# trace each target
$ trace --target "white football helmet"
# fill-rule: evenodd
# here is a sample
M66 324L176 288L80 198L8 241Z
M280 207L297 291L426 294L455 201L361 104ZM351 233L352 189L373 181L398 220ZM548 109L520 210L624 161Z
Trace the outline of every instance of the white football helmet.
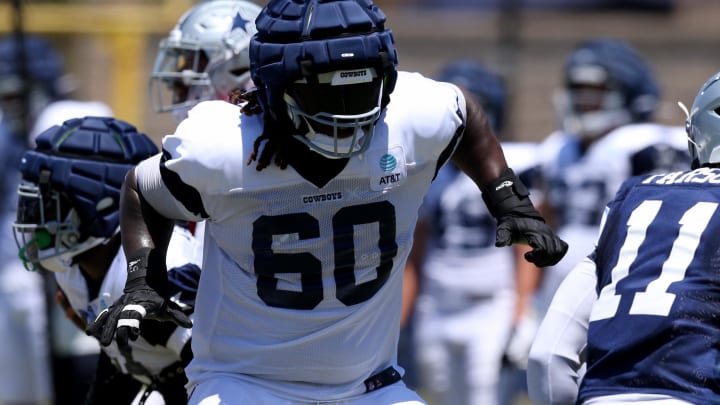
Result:
M155 112L172 112L176 120L180 121L186 117L188 110L201 101L217 99L227 99L227 93L236 88L247 88L252 87L250 80L248 47L250 39L255 32L255 20L262 7L251 2L242 0L214 0L201 2L185 13L166 38L161 41L150 81L150 94Z

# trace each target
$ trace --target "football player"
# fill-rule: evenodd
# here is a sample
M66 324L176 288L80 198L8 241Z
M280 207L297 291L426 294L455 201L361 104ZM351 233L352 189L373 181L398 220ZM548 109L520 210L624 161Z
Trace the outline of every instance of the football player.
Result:
M199 3L184 13L175 26L159 44L159 48L149 83L151 98L155 112L170 112L178 123L187 117L187 112L199 102L209 100L227 100L230 92L237 88L249 89L253 85L250 77L249 42L255 31L254 22L262 7L246 0L213 0Z
M67 300L57 283L53 274L42 270L45 283L47 298L51 303L48 307L48 318L52 356L53 383L55 403L79 404L83 402L94 379L100 350L97 340L85 334L74 322L74 316L68 318L68 314L75 314L75 310L68 310ZM35 120L29 134L29 147L34 148L37 135L56 124L61 123L69 119L88 115L97 116L113 116L112 111L108 105L99 101L76 100L71 97L64 97L49 104L41 111ZM9 194L15 198L14 204L17 205L17 193L13 192ZM12 221L16 220L14 207ZM15 251L15 260L17 260L17 248ZM7 225L11 230L12 222Z
M11 226L15 218L15 192L19 179L17 168L21 154L27 147L28 131L39 114L47 104L63 96L62 79L64 75L63 61L60 55L45 38L32 35L8 35L0 39L0 339L9 348L0 352L0 403L14 405L50 403L54 398L51 367L55 350L49 346L47 307L43 275L25 271L17 256Z
M717 369L720 347L717 343L720 327L717 317L720 286L717 268L720 240L716 237L720 229L720 181L720 71L701 86L686 123L688 147L692 160L691 170L632 177L626 181L606 208L595 250L575 267L559 287L532 347L528 373L529 390L534 404L624 404L631 403L678 405L717 403L720 396ZM588 367L584 375L578 373L582 365Z
M370 1L271 0L256 18L257 31L250 43L251 76L258 91L239 95L246 102L241 106L222 101L206 101L195 106L173 134L163 138L163 152L140 163L125 179L121 200L122 238L130 263L124 296L90 326L90 333L123 341L137 337L139 321L147 316L186 324L189 319L166 311L167 303L157 291L165 289L162 274L152 263L163 257L171 219L206 220L203 277L198 290L192 360L188 368L190 404L250 403L257 404L339 402L346 404L423 403L419 396L401 382L402 370L396 362L402 295L403 268L410 249L418 209L436 171L451 159L474 179L497 222L497 246L504 246L525 238L533 248L525 257L541 266L558 262L567 248L532 206L527 191L505 162L501 148L479 105L453 85L428 79L418 74L397 71L397 55L391 31L385 27L385 14Z
M141 160L156 153L158 149L147 136L128 123L111 118L86 117L72 119L43 131L36 139L37 146L23 155L20 168L23 177L17 193L17 220L12 226L22 262L30 270L45 270L53 272L66 300L68 314L82 329L121 295L127 276L127 261L120 246L119 217L119 197L121 184L127 171ZM144 385L148 387L140 404L155 390L163 396L147 403L186 404L184 367L191 359L189 323L179 327L175 324L143 320L139 338L128 345L118 346L115 342L104 341L93 384L84 403L129 405ZM192 314L195 292L199 276L199 267L194 255L197 241L186 229L177 226L172 228L166 263L158 264L163 270L167 267L164 296L168 298L169 310Z
M450 163L440 170L424 200L406 270L420 273L422 290L419 296L416 317L416 352L425 390L440 404L498 404L499 382L503 355L514 325L519 325L529 311L534 289L542 272L521 258L526 246L515 245L520 252L495 248L495 220L482 201L482 196L474 181ZM502 133L507 94L504 82L498 74L477 61L464 59L451 62L442 68L436 79L456 84L468 90L482 107L493 130L498 134ZM529 186L527 175L535 172L535 144L506 142L501 145L508 163Z
M568 56L563 69L564 88L556 94L555 103L561 128L543 141L538 154L542 160L539 185L543 199L539 204L541 212L553 225L561 237L569 242L570 247L564 259L551 269L547 269L538 297L539 312L544 313L557 286L573 266L591 251L605 204L610 200L624 179L632 175L687 167L689 161L683 128L657 124L652 122L660 100L659 86L650 68L637 51L625 41L607 38L598 38L579 43Z

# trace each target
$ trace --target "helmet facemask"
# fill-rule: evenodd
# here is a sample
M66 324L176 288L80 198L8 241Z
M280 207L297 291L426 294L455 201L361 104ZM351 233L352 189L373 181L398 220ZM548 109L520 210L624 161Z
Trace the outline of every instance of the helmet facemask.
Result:
M189 110L202 101L220 99L227 100L228 93L236 88L245 86L250 79L249 68L250 63L248 49L250 39L255 32L254 20L262 8L251 1L237 0L216 0L211 2L201 2L186 12L166 38L161 41L150 81L150 93L155 112L172 112L177 123L185 118Z
M153 102L153 108L158 112L173 112L177 121L186 117L188 111L201 101L216 99L216 93L212 86L210 77L205 70L208 64L208 58L204 50L193 44L174 44L166 40L160 44L160 51L154 67L150 85L151 98Z
M340 70L317 75L316 83L309 83L309 79L305 78L294 82L287 89L284 97L289 115L296 128L307 133L294 136L316 152L330 158L347 158L363 152L368 147L375 124L382 111L383 79L377 76L375 69L371 68L349 70Z
M107 241L109 238L83 237L80 229L81 221L77 211L71 207L71 203L57 191L50 191L42 192L40 187L34 183L23 181L18 188L18 202L17 219L13 226L13 230L16 244L19 250L19 256L25 268L31 271L35 271L41 268L51 271L58 272L66 271L73 263L73 258L82 253Z

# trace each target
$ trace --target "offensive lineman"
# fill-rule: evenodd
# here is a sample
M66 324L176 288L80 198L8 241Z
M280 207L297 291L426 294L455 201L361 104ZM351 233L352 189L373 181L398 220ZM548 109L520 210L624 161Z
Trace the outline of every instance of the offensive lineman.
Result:
M170 218L207 221L202 279L199 287L193 345L194 358L188 370L191 404L249 403L258 404L336 402L351 404L424 403L400 382L402 371L396 364L403 273L421 200L437 170L451 159L475 180L498 224L496 245L503 246L524 238L533 248L525 257L541 266L558 262L568 246L554 234L531 205L527 192L509 168L480 107L456 87L397 70L397 54L383 14L372 2L355 0L319 1L271 0L256 19L257 32L250 43L251 74L258 92L243 95L243 108L220 100L197 104L173 134L164 138L162 153L141 163L126 179L122 200L123 246L134 266L129 266L125 295L90 327L99 336L117 335L119 341L134 338L139 330L132 324L147 316L186 324L186 317L165 311L167 303L159 291L166 281L154 265L162 259Z

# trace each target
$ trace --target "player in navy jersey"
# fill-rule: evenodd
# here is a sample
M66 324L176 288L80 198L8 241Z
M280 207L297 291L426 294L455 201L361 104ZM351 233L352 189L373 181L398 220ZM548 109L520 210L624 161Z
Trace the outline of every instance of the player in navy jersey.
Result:
M614 199L607 205L595 250L574 268L557 291L532 347L528 382L533 404L619 404L624 403L665 404L720 404L720 376L717 371L717 361L720 354L720 323L717 316L720 299L719 257L720 251L720 202L720 71L702 85L691 109L686 124L689 152L693 159L692 170L633 177L624 182ZM584 363L587 369L583 375L577 372Z
M159 292L165 288L164 274L154 264L162 261L172 219L206 221L203 270L197 297L193 330L193 359L188 368L190 404L290 404L317 403L370 404L423 403L419 396L401 382L402 371L396 361L400 320L403 273L421 201L438 169L451 159L474 179L496 221L496 244L501 247L524 238L532 248L525 257L541 266L558 262L567 248L532 206L526 189L512 172L480 106L452 84L437 82L415 73L397 72L397 56L391 31L385 28L385 15L370 0L271 0L256 18L257 32L250 41L251 76L257 91L233 94L232 102L245 101L241 106L223 101L205 101L194 107L172 135L163 138L163 152L140 163L125 179L121 202L122 245L130 258L125 294L90 326L93 333L104 337L116 335L119 343L137 337L139 320L150 317L188 325L188 319L177 312L167 313L167 301Z
M157 153L157 148L148 137L126 122L106 117L87 117L71 119L47 129L36 138L37 147L23 154L20 169L22 179L17 194L17 219L12 227L19 250L19 255L28 270L51 270L64 297L66 315L82 330L122 294L127 276L125 255L120 247L119 217L119 200L120 188L126 172L142 159ZM173 324L143 320L141 336L129 346L119 346L113 341L103 341L94 381L83 403L87 405L130 405L133 400L148 404L183 405L187 402L184 368L191 358L190 330ZM172 235L165 265L169 282L165 294L173 300L172 307L191 315L200 271L196 254L198 242L186 229L176 226L171 231ZM142 390L144 397L135 398Z
M441 169L425 197L415 231L413 248L405 271L419 273L421 287L415 319L416 355L424 392L430 394L436 403L461 405L466 404L488 405L499 404L499 382L503 356L515 326L521 327L531 308L532 294L542 272L521 258L526 246L517 245L512 249L495 249L495 220L482 202L482 195L473 181L451 163ZM481 104L495 133L502 133L507 94L503 79L490 68L475 60L462 59L448 63L440 70L437 79L463 87ZM525 184L531 184L526 176L535 171L536 145L531 143L502 142L505 158ZM521 358L525 358L531 340L527 339L525 349L517 348Z

